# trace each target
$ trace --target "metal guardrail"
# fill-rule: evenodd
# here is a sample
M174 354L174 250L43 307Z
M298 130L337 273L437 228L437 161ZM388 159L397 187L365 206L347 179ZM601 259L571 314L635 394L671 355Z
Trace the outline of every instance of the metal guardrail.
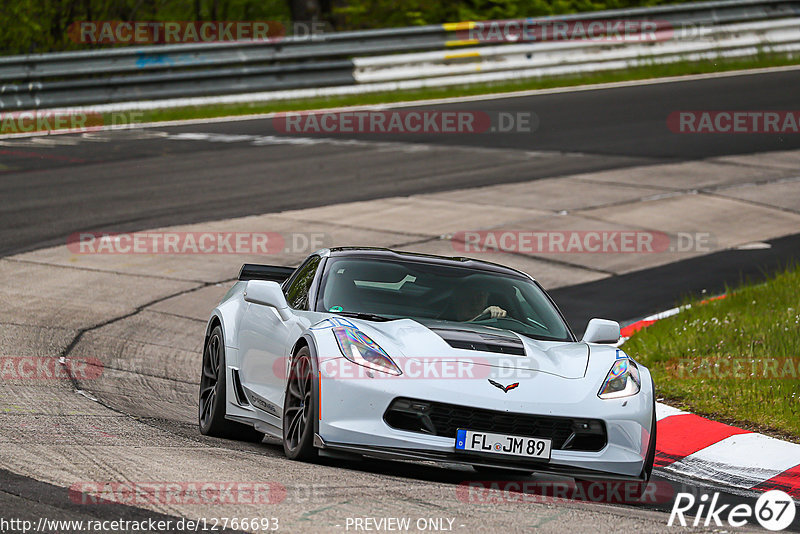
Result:
M590 65L599 70L608 62L627 61L626 68L646 60L653 63L677 61L690 55L700 53L712 54L716 57L734 57L744 55L752 48L760 48L764 51L783 51L800 50L800 18L792 18L707 27L700 27L688 38L642 43L574 42L559 42L516 44L476 49L470 54L470 62L452 62L452 55L445 52L428 52L378 57L355 58L355 78L358 83L371 83L395 80L430 78L471 73L488 73L502 71L524 72L528 70L575 65Z
M164 45L19 56L0 57L0 110L10 110L81 106L138 101L356 85L377 81L406 80L414 78L449 77L479 70L494 72L580 62L581 53L587 61L607 61L624 56L665 55L663 43L636 46L630 43L564 42L499 43L477 42L462 37L474 23L466 22L416 27L332 33L268 42L234 42ZM672 54L698 53L712 49L735 49L739 38L741 50L753 46L753 35L766 35L774 26L800 28L800 22L790 17L800 17L800 0L727 0L526 19L537 23L635 19L661 21L676 28L717 26L719 31L707 31L701 46L678 47ZM769 20L758 26L735 24ZM794 37L783 37L782 44L793 43ZM521 53L528 61L519 61ZM544 56L544 63L534 56Z

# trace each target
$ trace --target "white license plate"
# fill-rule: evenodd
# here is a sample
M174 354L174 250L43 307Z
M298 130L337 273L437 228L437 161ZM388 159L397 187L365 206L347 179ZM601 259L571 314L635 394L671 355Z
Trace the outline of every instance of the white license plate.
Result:
M551 451L551 440L537 438L513 436L499 434L458 429L455 447L457 451L486 453L518 456L536 459L550 459Z

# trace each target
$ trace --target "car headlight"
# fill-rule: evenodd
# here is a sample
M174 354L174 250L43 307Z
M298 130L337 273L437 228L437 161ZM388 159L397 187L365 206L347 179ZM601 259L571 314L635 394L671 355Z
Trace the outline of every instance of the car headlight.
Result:
M598 395L602 399L614 399L634 395L640 391L640 377L638 367L635 362L627 358L623 358L616 361L609 372Z
M333 330L341 351L344 357L353 363L366 367L373 370L391 374L397 376L402 374L401 370L393 361L384 350L379 347L375 342L364 333L354 328L336 327Z

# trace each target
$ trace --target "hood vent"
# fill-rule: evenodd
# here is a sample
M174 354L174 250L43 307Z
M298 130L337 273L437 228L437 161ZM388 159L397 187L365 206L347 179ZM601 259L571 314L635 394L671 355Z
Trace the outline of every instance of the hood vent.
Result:
M523 343L517 337L502 335L477 332L469 330L465 330L444 328L431 328L431 330L441 337L453 348L496 353L518 356L525 356L525 349Z

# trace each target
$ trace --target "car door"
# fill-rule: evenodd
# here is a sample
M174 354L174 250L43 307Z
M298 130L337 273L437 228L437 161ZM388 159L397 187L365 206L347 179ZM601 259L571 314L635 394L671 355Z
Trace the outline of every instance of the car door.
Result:
M286 363L292 347L308 325L309 292L321 260L320 256L311 256L301 266L289 281L284 290L289 305L293 312L293 316L284 322L275 308L249 302L240 324L239 340L240 346L240 378L252 405L263 411L280 418L285 385Z

